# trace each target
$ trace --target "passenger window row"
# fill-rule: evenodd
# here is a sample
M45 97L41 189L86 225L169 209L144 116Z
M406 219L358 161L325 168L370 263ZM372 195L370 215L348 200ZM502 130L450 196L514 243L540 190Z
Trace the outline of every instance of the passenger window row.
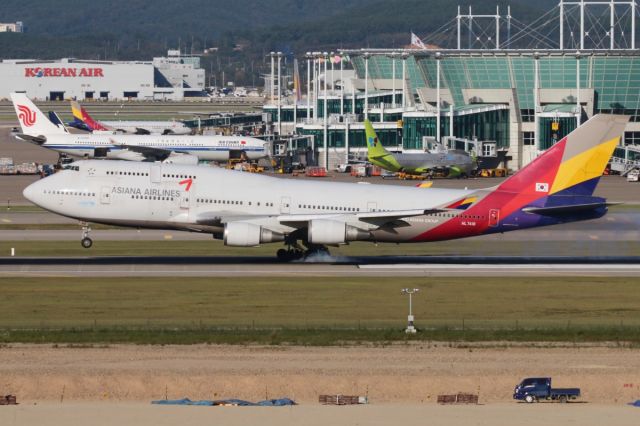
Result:
M195 200L199 203L208 204L238 205L245 205L245 201L231 200L214 199L204 198L199 198ZM266 207L273 207L275 203L269 202L265 202L264 205ZM262 206L261 202L256 202L256 206ZM251 206L252 202L248 200L247 205Z
M219 204L238 205L244 205L244 201L230 200L208 199L203 199L202 198L195 200L199 203L210 204ZM248 205L252 205L252 204L249 200Z
M95 197L95 193L91 192L86 192L82 191L80 192L76 191L62 190L49 190L45 189L43 192L44 194L57 195L79 196L88 197Z
M166 197L142 195L133 195L132 194L131 199L146 200L168 201L174 201L174 197Z
M449 213L432 213L434 214L430 214L430 216L443 217L453 218L454 217L458 217L462 219L480 219L484 220L486 216L476 215L460 215Z
M298 204L298 208L306 209L323 210L343 211L354 212L359 212L360 208L353 207L335 206L313 205L302 204Z
M106 171L107 175L120 175L139 176L148 176L148 173L144 172L135 172L117 171Z
M198 177L195 175L188 175L170 174L163 174L162 176L166 178L186 178L195 179Z

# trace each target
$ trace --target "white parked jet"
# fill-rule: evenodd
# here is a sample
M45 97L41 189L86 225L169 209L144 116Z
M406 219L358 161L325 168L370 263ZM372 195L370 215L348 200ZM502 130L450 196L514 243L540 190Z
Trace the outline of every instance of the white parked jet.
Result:
M71 134L60 124L54 124L22 93L12 93L11 97L23 133L18 133L16 137L62 153L85 158L102 158L141 161L164 161L187 164L196 164L199 160L219 162L237 158L245 158L249 160L256 160L269 155L268 143L256 138L236 136L163 135L91 134Z
M441 189L310 181L297 181L212 168L175 164L110 161L79 161L62 171L28 186L23 195L35 204L53 212L82 221L143 228L172 229L208 233L232 246L256 246L262 243L283 242L289 247L278 251L279 258L290 259L303 255L303 246L310 251L358 240L377 242L421 242L453 239L602 217L607 211L606 200L592 195L628 120L626 116L596 115L517 173L495 187L479 190ZM90 248L89 228L85 225L82 246Z

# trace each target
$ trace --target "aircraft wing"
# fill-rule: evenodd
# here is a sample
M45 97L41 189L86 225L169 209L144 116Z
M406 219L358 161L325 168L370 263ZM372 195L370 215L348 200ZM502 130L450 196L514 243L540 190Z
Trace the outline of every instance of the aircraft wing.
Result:
M333 220L347 222L351 225L356 226L359 224L364 228L378 228L382 226L406 226L402 219L410 217L447 211L444 209L416 209L414 210L403 210L378 212L342 213L335 212L329 213L303 214L283 214L275 216L270 216L258 215L250 217L244 216L238 216L232 213L226 214L223 212L204 212L199 215L197 219L198 224L213 226L221 226L227 223L237 221L249 222L268 227L276 225L281 225L288 228L298 229L307 227L310 221L318 219Z
M142 146L137 145L117 144L117 146L142 155L146 160L154 160L163 161L171 155L172 151L154 147Z
M160 161L164 161L174 153L181 154L187 154L186 152L180 151L176 151L168 150L161 148L145 146L124 144L125 143L119 143L111 139L111 143L116 146L126 149L129 151L137 153L143 156L145 160Z

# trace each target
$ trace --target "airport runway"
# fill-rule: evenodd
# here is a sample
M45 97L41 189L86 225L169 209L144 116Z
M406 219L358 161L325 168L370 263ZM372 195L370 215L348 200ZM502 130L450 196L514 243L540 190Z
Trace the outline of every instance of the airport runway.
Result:
M60 257L34 258L0 257L0 276L101 276L110 277L133 276L152 276L199 277L214 276L235 277L336 276L392 276L403 277L436 276L627 276L640 277L640 256L594 257L575 257L539 256L535 257L477 256L379 256L335 257L323 255L285 264L272 257L125 257L84 257L78 258Z

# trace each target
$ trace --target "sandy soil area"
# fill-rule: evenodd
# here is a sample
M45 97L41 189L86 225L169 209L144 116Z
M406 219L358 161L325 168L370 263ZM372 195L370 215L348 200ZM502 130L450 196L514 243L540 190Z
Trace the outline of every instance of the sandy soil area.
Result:
M23 405L12 407L0 407L0 423L4 426L73 426L77 425L108 426L222 425L233 426L262 425L266 426L295 425L315 426L336 425L356 425L379 426L399 425L460 426L568 425L595 426L609 425L622 426L637 426L640 415L640 409L635 407L592 404L553 404L549 403L533 405L506 403L472 406L441 406L434 404L347 406L340 407L332 406L304 405L293 407L164 407L149 404L103 403L47 403L35 405Z
M556 387L581 387L584 402L619 405L640 398L640 352L634 349L594 347L556 348L454 348L444 344L381 347L350 347L328 348L212 346L138 346L118 345L102 348L56 348L51 345L14 345L0 348L0 394L15 394L21 402L65 401L146 402L154 399L187 397L194 399L238 398L252 400L280 397L289 397L301 403L317 404L319 394L345 394L368 395L372 404L409 404L432 403L442 393L468 392L479 393L481 403L510 403L513 388L523 377L552 376Z

